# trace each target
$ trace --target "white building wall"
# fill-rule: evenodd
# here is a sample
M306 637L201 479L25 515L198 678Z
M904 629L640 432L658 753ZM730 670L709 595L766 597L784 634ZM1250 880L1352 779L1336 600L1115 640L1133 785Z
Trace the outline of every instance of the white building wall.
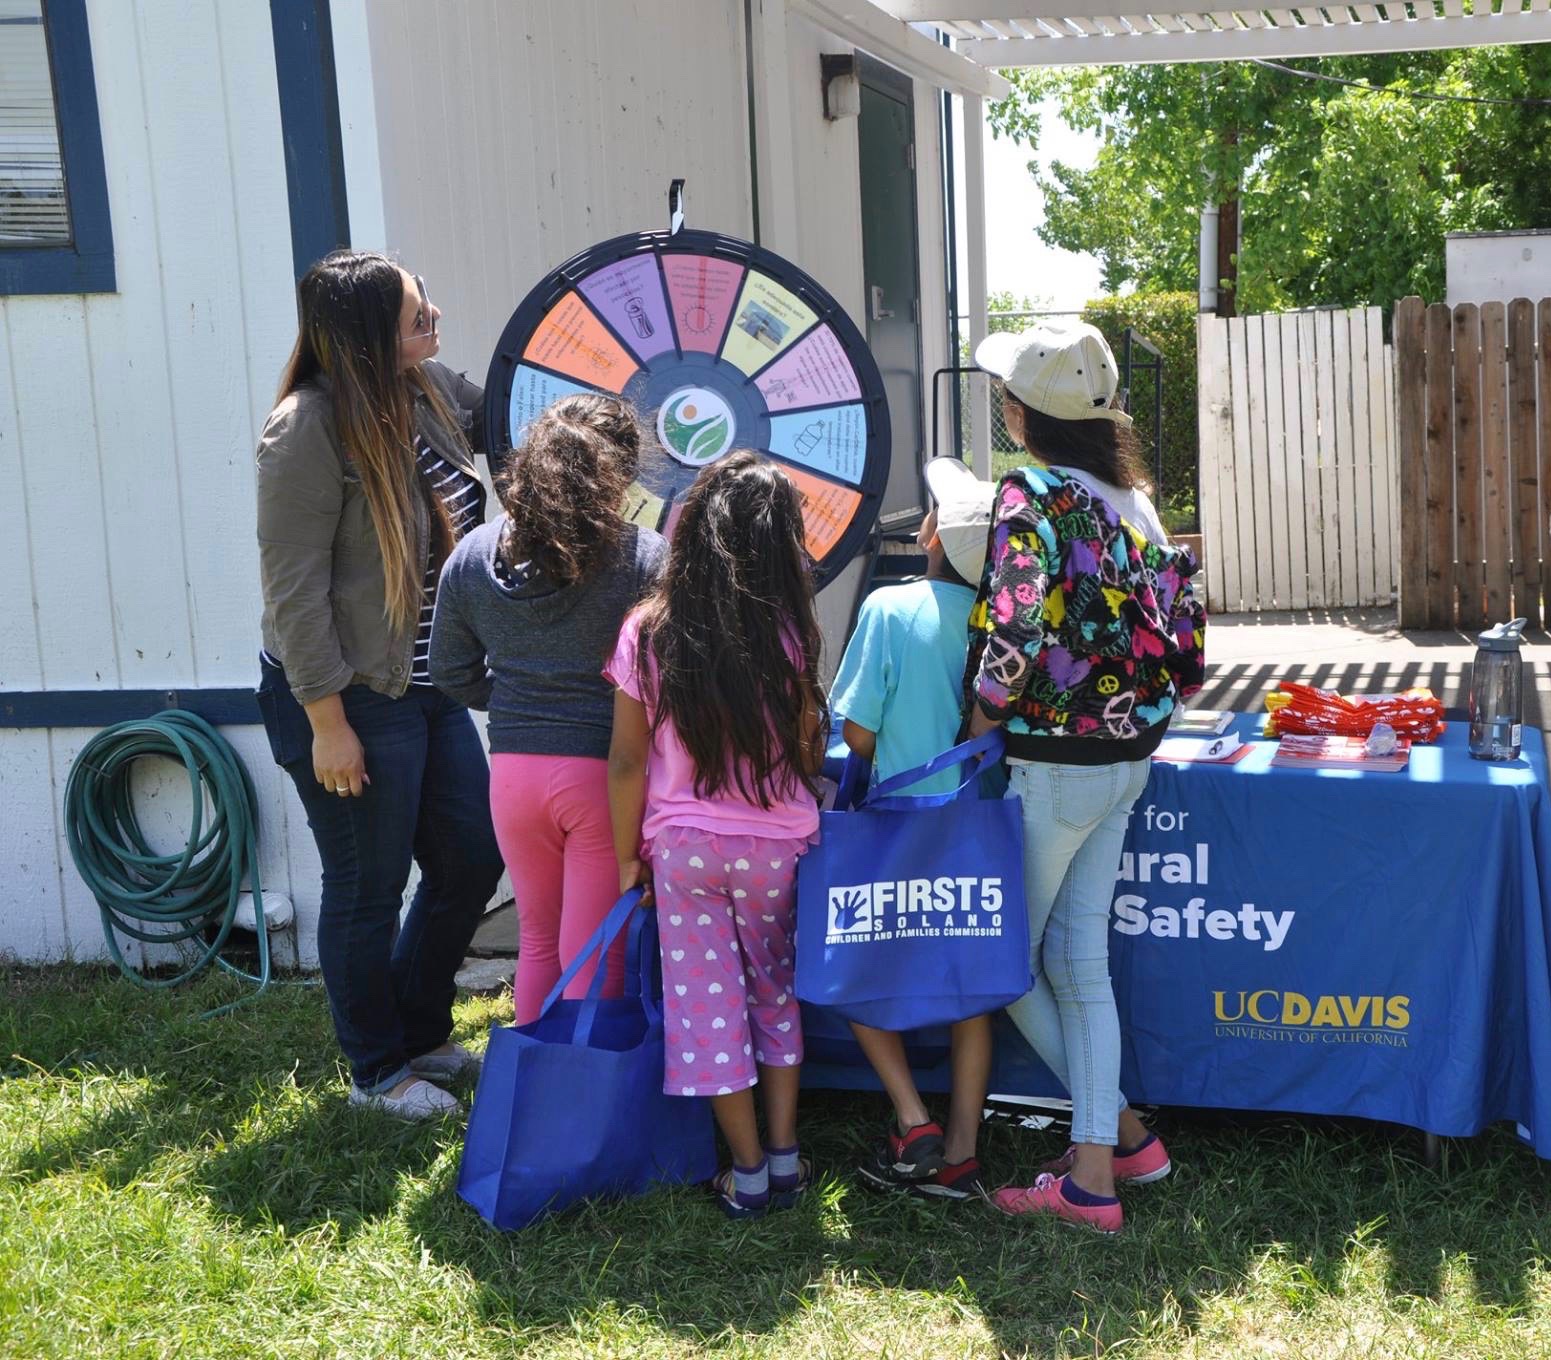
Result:
M118 289L111 295L0 297L0 579L0 690L227 687L254 682L259 604L253 522L253 449L295 327L288 207L268 5L239 0L88 0ZM103 954L97 908L70 864L59 809L71 761L91 731L0 729L0 952L36 961ZM259 727L227 732L258 782L263 820L262 872L272 888L289 890L292 831L284 792ZM150 780L168 825L186 819L187 794Z
M249 0L88 0L119 292L95 297L0 297L0 483L20 491L0 498L0 571L13 587L0 596L0 703L5 689L237 687L254 683L259 608L251 456L296 325L287 195L268 6ZM686 178L689 225L748 238L754 234L742 0L457 0L333 0L332 17L353 244L394 250L423 276L445 315L444 358L480 380L505 320L535 280L578 249L616 234L666 224L668 180ZM35 961L103 956L99 913L71 865L59 811L70 764L91 730L0 730L0 952ZM818 54L847 46L803 17L787 17L785 72L756 72L756 90L782 78L797 188L794 259L837 297L865 333L856 120L823 119ZM301 959L314 960L319 864L299 806L255 725L225 731L259 787L264 885L296 901ZM937 89L916 82L916 120L924 373L947 361ZM145 784L147 813L170 840L188 824L182 771ZM820 600L834 666L860 570L854 565Z
M821 55L855 50L805 18L792 13L787 19L787 80L793 174L798 186L794 261L811 275L843 306L864 337L867 333L860 191L860 171L857 117L829 121L823 116ZM818 598L818 617L824 636L823 681L829 684L840 657L864 566L860 559L853 561Z
M354 245L387 246L423 278L443 314L443 358L481 382L500 331L530 286L581 248L619 234L667 226L667 188L672 177L687 179L687 222L694 227L747 237L752 229L741 3L720 0L574 0L513 3L509 0L334 0L336 67L343 108L364 109L369 88L376 118L376 171L366 130L351 120L346 169ZM362 236L357 221L383 223L382 240ZM343 34L363 31L369 44L348 46Z
M1551 295L1551 230L1537 230L1466 233L1449 233L1446 237L1446 302L1450 306L1491 301L1509 302L1519 297L1537 301Z
M666 188L674 176L687 179L687 223L749 239L755 234L742 0L579 0L565 4L470 0L454 5L413 0L334 0L332 10L354 245L388 247L422 275L444 315L444 359L482 381L493 347L512 311L539 277L579 250L615 235L666 225ZM787 125L768 127L766 156L789 156L797 188L792 205L761 201L762 239L808 271L838 299L865 335L857 119L824 119L819 54L853 49L803 16L786 15L784 70L755 69L755 98L782 114ZM937 88L915 82L923 350L923 430L929 422L929 374L947 360L946 284ZM858 562L831 585L819 601L831 668L838 660L862 567ZM795 218L795 241L778 240Z
M866 328L857 118L824 119L819 74L821 53L846 53L854 48L805 18L792 14L788 20L788 74L795 172L800 186L796 262L817 279L846 309L864 336ZM945 224L940 127L940 88L913 80L923 370L922 429L930 430L930 373L948 362Z
M787 25L788 83L794 170L799 187L795 260L843 305L863 335L867 334L857 117L828 121L822 112L821 54L851 52L853 47L804 17L792 14ZM945 228L939 106L941 90L918 79L913 80L923 383L921 424L930 451L931 373L948 362ZM819 597L819 613L826 640L826 683L838 664L865 564L857 559Z

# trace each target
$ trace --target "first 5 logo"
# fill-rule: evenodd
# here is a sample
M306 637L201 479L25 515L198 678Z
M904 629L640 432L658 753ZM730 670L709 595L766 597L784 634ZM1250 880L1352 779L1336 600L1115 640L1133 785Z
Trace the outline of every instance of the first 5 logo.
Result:
M830 887L828 894L828 934L832 936L867 933L874 929L875 917L871 884Z
M982 912L994 918L985 924L1000 929L1004 896L1001 878L970 875L876 881L869 883L833 886L828 889L828 935L832 938L885 930L892 914L901 929L912 928L934 929L961 926L977 927L981 924L973 915ZM960 913L967 919L955 920L952 913Z

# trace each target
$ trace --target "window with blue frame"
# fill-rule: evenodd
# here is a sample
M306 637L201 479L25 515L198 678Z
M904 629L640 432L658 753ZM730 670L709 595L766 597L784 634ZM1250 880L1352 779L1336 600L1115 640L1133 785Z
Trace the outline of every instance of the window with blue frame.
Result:
M112 239L85 0L0 0L0 295L115 291Z

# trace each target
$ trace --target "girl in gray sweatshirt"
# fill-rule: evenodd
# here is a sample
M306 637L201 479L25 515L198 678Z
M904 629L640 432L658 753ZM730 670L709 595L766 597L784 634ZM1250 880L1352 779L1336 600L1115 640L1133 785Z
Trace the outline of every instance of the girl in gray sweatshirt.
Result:
M515 1023L531 1023L562 969L593 933L618 895L607 793L607 766L614 697L601 668L614 649L623 618L660 573L667 549L659 534L624 521L619 507L637 471L641 433L630 406L614 398L585 393L560 399L532 424L497 488L505 515L468 533L448 558L438 588L430 648L431 681L454 699L489 713L492 818L520 912L521 946L514 986ZM623 964L621 944L608 956L604 996L620 995ZM584 996L595 965L589 965L569 984L566 997Z

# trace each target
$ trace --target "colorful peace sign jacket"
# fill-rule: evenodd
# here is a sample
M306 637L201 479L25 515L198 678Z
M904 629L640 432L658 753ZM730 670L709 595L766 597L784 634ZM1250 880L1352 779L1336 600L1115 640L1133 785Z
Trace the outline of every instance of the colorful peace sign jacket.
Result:
M1186 548L1156 544L1087 486L1057 470L1029 465L1007 473L998 485L988 558L971 618L964 698L1004 724L1010 758L1074 764L1105 764L1144 758L1157 748L1178 700L1199 691L1203 679L1205 614L1190 584L1198 564Z

